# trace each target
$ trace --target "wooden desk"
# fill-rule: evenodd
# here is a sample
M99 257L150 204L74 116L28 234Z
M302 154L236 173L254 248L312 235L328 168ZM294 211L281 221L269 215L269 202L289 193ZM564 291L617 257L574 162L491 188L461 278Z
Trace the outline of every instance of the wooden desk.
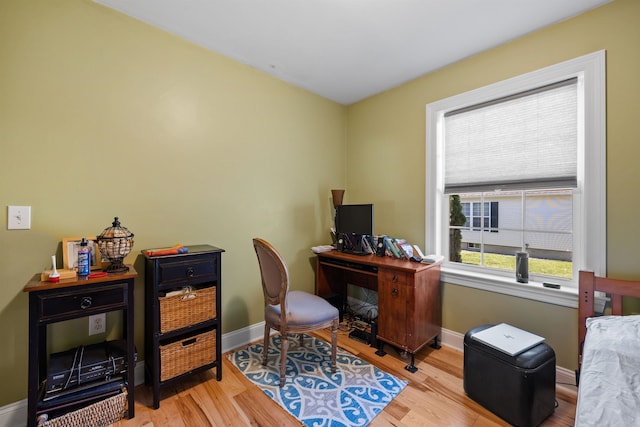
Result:
M333 251L317 254L316 294L323 297L330 297L336 294L346 298L347 284L368 288L378 292L377 338L379 345L377 354L384 355L384 343L388 343L411 354L411 362L405 368L414 373L417 369L414 364L414 354L431 341L434 348L441 348L438 342L441 331L441 318L440 263L430 265L387 257L378 257L374 255L359 256Z
M110 274L106 277L62 280L58 283L40 282L40 274L36 274L25 286L23 290L29 293L29 351L28 374L28 416L27 423L29 427L36 426L38 413L44 412L41 408L41 384L47 377L47 324L113 311L121 310L123 317L123 337L127 344L127 370L125 380L128 384L128 418L134 418L134 380L135 354L133 320L133 292L134 280L138 273L129 265L129 271L122 274ZM70 407L81 402L79 398L66 403Z

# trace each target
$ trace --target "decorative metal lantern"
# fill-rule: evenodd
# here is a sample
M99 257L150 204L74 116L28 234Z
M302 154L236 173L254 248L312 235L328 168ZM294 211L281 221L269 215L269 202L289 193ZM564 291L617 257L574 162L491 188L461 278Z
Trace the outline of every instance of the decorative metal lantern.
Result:
M129 231L126 227L122 227L117 216L115 217L111 227L106 228L96 239L102 257L107 258L111 264L107 267L106 271L110 273L122 273L130 270L123 262L124 258L130 253L133 246L133 238L134 234Z

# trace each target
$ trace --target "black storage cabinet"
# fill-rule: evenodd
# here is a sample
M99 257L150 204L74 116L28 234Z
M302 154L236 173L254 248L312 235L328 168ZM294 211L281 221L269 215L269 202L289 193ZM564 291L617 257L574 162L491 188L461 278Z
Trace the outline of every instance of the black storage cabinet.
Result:
M464 390L469 397L514 426L537 426L554 412L555 406L556 359L554 350L546 343L542 343L520 354L513 356L492 348L473 338L475 334L494 325L483 325L470 330L464 336Z
M222 271L221 256L224 250L210 245L187 245L188 253L159 256L150 256L143 251L145 255L145 313L146 321L145 342L146 382L152 384L153 400L153 408L158 409L160 405L160 388L177 382L192 374L215 368L217 381L222 381L221 322L221 299ZM183 289L188 286L196 290L215 290L215 299L211 302L213 315L209 318L207 310L193 308L188 301L196 301L188 299L182 308L178 309L178 317L189 319L189 314L205 312L204 316L199 316L197 321L186 321L177 326L168 326L168 330L163 330L162 326L164 315L159 297L170 291ZM166 378L165 371L176 371L169 366L179 365L183 370ZM203 353L208 353L204 358L195 356ZM197 367L195 361L202 361ZM182 342L182 347L176 343ZM176 347L181 349L174 351Z

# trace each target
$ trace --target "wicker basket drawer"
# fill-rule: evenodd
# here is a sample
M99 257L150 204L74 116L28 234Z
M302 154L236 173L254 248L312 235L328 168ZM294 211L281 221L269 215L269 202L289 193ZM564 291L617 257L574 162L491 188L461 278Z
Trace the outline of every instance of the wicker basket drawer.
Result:
M85 407L52 419L46 421L46 417L39 420L38 427L65 427L88 426L105 426L113 424L117 422L123 418L127 410L127 393L125 389L123 392L113 396L96 402Z
M216 317L216 286L196 290L183 294L159 298L160 314L160 331L163 333L199 323Z
M164 381L215 361L216 357L216 331L213 330L179 341L160 346L160 380Z

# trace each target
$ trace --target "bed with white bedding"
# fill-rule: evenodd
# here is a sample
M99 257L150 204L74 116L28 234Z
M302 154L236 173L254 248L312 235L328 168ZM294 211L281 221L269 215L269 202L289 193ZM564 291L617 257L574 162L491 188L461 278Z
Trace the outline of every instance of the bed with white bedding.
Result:
M640 426L640 316L605 316L586 319L587 334L584 345L578 392L575 426Z
M640 426L640 315L622 316L622 296L640 298L640 281L630 281L595 276L592 272L580 271L579 312L579 383L575 422L575 427L598 426ZM595 317L593 306L595 291L606 292L611 301L611 315Z

